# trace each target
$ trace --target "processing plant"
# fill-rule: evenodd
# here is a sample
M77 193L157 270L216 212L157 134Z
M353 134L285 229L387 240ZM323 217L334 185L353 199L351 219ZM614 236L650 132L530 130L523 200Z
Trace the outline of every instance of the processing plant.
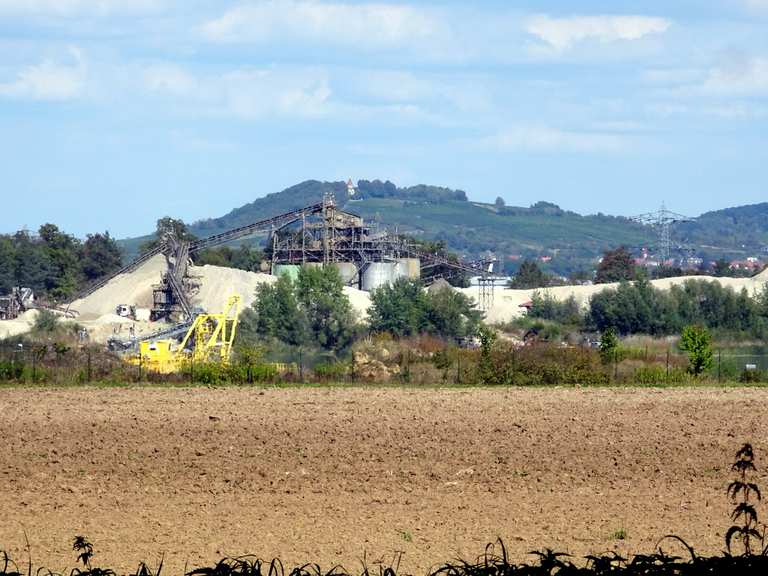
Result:
M169 322L188 323L204 310L194 310L191 300L199 285L189 269L190 259L195 253L256 235L268 235L266 254L273 275L287 274L295 278L301 265L337 266L346 285L370 291L402 277L434 280L442 276L458 273L466 273L480 278L480 307L487 307L492 297L491 262L467 262L426 251L406 238L367 225L361 217L337 207L333 195L327 194L321 202L191 242L182 240L170 233L159 239L158 245L111 275L91 285L76 295L73 300L85 297L107 284L114 276L131 272L161 253L167 260L167 270L153 290L152 320L165 320Z

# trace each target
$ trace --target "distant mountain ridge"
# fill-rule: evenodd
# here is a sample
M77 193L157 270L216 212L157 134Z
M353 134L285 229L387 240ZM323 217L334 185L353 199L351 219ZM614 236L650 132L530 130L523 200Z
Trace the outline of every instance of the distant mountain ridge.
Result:
M316 203L327 193L333 193L338 205L384 227L425 239L443 241L451 249L471 258L490 250L508 264L525 257L543 258L551 269L562 274L592 266L595 260L604 250L621 245L636 249L656 246L659 238L654 230L625 217L600 214L584 215L564 210L549 202L538 202L528 207L519 207L470 201L465 192L442 187L423 185L401 188L388 181L359 180L355 196L349 196L346 183L309 180L257 199L222 216L196 222L190 225L190 231L197 236L204 237ZM673 244L690 245L695 253L707 259L764 254L768 243L768 202L749 206L734 207L702 214L696 221L675 224ZM142 237L121 241L127 253L136 253Z

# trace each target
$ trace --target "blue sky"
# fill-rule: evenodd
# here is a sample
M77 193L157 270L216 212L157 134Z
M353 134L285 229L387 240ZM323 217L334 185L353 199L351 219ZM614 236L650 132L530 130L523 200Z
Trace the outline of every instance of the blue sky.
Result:
M231 2L215 0L0 0L0 187L3 199L0 232L52 222L77 235L108 229L116 237L145 233L163 214L193 220L220 215L237 206L306 179L390 179L400 185L426 183L465 189L472 199L525 205L544 199L582 213L635 214L654 210L661 204L685 214L768 200L768 0L440 2L281 0Z

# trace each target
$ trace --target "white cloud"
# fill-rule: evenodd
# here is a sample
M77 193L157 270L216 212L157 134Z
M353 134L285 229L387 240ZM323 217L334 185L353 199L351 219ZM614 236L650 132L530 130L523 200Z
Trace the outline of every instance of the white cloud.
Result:
M574 131L564 130L547 126L521 125L512 127L501 131L485 141L485 144L502 151L525 151L542 153L560 151L584 153L595 153L616 152L626 147L626 139L621 134L604 132Z
M449 74L422 72L418 74L409 71L397 70L368 70L355 74L349 82L359 95L366 101L413 104L421 104L433 110L447 107L452 111L471 112L478 113L488 110L491 105L488 90L481 75Z
M80 51L75 47L68 49L75 62L71 64L62 64L47 60L39 64L30 66L20 71L15 80L5 83L0 83L0 96L22 99L49 101L61 101L73 99L81 95L85 87L87 70Z
M86 14L105 15L117 13L139 13L153 11L159 9L165 4L167 0L0 0L0 14L6 14L24 16L30 15L35 16L68 16Z
M285 73L268 70L249 71L245 70L227 74L222 77L225 92L224 96L227 108L234 115L249 118L261 117L272 114L305 117L319 117L327 114L329 110L331 92L327 76L322 72L303 71L298 73Z
M731 54L718 66L712 69L701 86L701 90L707 94L727 96L731 95L752 96L768 95L768 58L752 58L737 54Z
M250 42L257 43L273 41L299 40L334 45L357 47L395 47L414 40L439 34L441 24L427 12L408 5L379 3L359 4L350 4L309 0L265 0L242 5L226 11L222 16L203 25L202 32L210 41L223 42Z
M593 16L578 16L563 18L552 18L546 15L532 17L526 24L526 31L558 51L566 50L577 43L590 40L605 43L638 40L648 35L664 33L671 25L670 21L663 18L640 16L613 16L609 15Z
M144 73L144 87L150 92L171 98L175 101L194 106L207 113L228 115L250 119L278 116L293 117L320 117L329 114L331 110L330 98L332 93L327 74L322 70L302 68L298 69L241 69L218 74L196 76L179 67L171 65L150 66Z

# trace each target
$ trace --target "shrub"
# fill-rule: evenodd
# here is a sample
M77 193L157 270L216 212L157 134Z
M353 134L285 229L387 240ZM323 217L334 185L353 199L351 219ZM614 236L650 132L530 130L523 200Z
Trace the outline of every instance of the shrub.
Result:
M32 328L33 332L40 334L41 333L50 334L56 332L59 326L59 317L52 311L45 309L40 309L37 314Z
M667 382L667 372L665 366L653 365L649 365L645 366L642 366L636 369L633 376L633 379L637 384L650 385L662 384Z
M768 375L765 371L759 370L748 370L744 369L739 376L739 381L743 383L757 383L766 381Z
M680 349L688 353L689 359L689 372L696 376L700 375L711 368L713 364L713 353L711 343L711 337L707 329L700 326L688 326L683 330L679 345Z
M317 378L324 381L340 381L346 379L350 371L350 367L348 363L337 361L331 362L324 362L315 366L314 373Z
M496 346L488 353L486 359L481 356L475 376L476 381L494 385L516 385L520 386L533 385L603 385L609 383L609 377L601 363L598 353L591 349L568 347L547 343L539 343L534 345L517 348L506 346Z
M603 364L609 364L618 360L617 356L619 343L615 330L611 327L608 327L602 332L600 340L600 357Z
M0 380L7 381L20 380L24 374L25 370L25 365L23 362L13 361L0 361Z
M532 296L530 309L527 316L533 318L538 318L563 324L578 325L582 323L580 308L574 296L571 296L565 300L559 301L548 292L541 293L537 290Z

